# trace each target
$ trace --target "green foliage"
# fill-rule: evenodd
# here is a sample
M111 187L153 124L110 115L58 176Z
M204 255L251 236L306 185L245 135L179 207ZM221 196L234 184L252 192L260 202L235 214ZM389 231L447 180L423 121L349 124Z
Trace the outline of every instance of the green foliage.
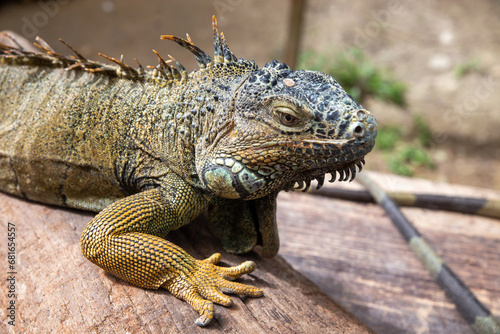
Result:
M392 76L388 70L378 68L364 56L361 49L353 48L343 53L339 53L331 59L327 58L325 54L316 53L311 51L302 53L299 59L299 63L298 68L321 71L332 75L355 100L362 102L369 96L374 97L403 107L406 103L405 99L406 85L402 82L397 80Z
M423 143L431 139L431 134L430 129L422 119L418 119L420 123L414 123L417 129L417 137L413 140L409 140L405 139L405 135L400 128L393 126L380 126L376 142L375 149L384 152L385 158L387 162L389 169L393 172L400 175L411 176L415 173L417 168L421 167L428 168L434 168L435 165L433 160L425 148ZM422 130L418 130L419 126Z
M407 163L404 163L400 160L396 158L390 158L388 162L389 169L394 173L399 175L408 176L413 176L414 172L413 171Z
M457 78L461 78L471 73L482 73L483 71L482 67L478 59L477 58L473 58L455 66L455 67L454 71Z
M416 131L417 138L420 144L425 147L430 147L432 143L433 138L432 135L432 131L429 125L425 119L421 114L417 113L418 114L415 114L413 118L414 124Z
M394 149L399 141L401 141L402 134L400 128L393 126L386 126L384 127L380 127L377 136L375 145L375 149L383 151L389 151Z
M415 172L418 167L432 168L436 167L432 159L425 149L417 145L411 144L404 144L391 154L388 159L388 164L391 171L397 174L401 175L412 176Z

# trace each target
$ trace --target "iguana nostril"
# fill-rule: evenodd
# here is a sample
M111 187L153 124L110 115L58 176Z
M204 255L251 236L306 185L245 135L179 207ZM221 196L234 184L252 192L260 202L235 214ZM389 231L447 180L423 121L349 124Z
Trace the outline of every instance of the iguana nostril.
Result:
M366 127L361 123L357 123L353 129L352 133L354 137L361 138L359 137L364 137L366 133Z

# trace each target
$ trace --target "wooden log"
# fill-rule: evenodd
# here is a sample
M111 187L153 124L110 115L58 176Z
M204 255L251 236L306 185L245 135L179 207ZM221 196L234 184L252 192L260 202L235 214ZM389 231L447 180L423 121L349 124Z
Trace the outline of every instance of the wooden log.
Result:
M294 268L303 273L337 301L378 333L469 333L473 332L412 252L407 244L380 207L374 204L360 204L294 192L280 194L278 202L278 218L281 241L280 253ZM403 212L416 226L437 252L491 311L495 316L500 316L500 221L495 219L463 214L414 208L403 208ZM488 198L500 198L500 192L491 190L437 183L376 173L370 174L385 190L428 193L456 196L484 196ZM354 182L334 185L358 189L362 188Z
M337 304L310 281L293 269L279 256L272 259L262 259L256 251L242 257L223 253L219 244L204 227L203 220L198 220L171 234L170 240L181 246L198 259L205 258L215 252L222 252L225 265L234 265L248 259L256 261L258 269L238 281L264 288L265 298L233 298L234 303L230 308L216 306L216 317L208 328L200 328L193 323L199 315L186 303L177 299L164 290L144 290L130 285L108 274L85 259L80 252L79 239L84 226L92 218L92 214L41 205L0 194L0 223L3 235L0 256L4 273L16 279L10 285L17 297L11 299L6 291L0 294L1 315L0 333L126 333L228 333L373 333L368 328ZM9 249L16 255L11 268L7 267L8 251L6 241L9 226L15 228L15 249ZM15 303L14 326L8 324L10 312L7 308L12 299Z

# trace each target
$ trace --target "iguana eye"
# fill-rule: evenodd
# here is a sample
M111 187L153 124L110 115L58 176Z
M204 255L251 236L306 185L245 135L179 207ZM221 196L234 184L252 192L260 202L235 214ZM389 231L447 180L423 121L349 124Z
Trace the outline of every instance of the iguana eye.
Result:
M275 107L275 112L281 124L290 127L300 125L298 124L302 121L295 115L294 116L295 112L290 108L286 107Z

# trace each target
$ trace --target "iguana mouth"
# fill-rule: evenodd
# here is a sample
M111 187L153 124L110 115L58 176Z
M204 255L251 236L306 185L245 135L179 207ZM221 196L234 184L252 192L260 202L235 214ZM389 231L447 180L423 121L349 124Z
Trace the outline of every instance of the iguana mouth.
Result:
M334 146L339 149L346 144L357 139L355 138L348 139L324 140L316 140L302 139L295 141L271 141L257 147L255 148L269 148L277 146L284 147L305 148L309 148L313 145L321 145L324 149L327 146Z
M324 140L320 140L302 139L302 142L314 145L320 145L324 147L329 146L335 146L340 149L343 146L348 143L352 141L356 140L356 138L351 138L349 139L336 139Z
M298 180L291 183L291 186L284 190L288 191L301 190L302 192L306 192L310 189L311 181L316 180L317 182L316 190L320 189L324 184L326 174L331 174L331 178L327 182L332 183L336 181L353 181L358 173L362 171L365 162L364 158L363 158L343 168L329 171L324 168L319 168L316 170L308 170L308 177L304 179L299 176Z

